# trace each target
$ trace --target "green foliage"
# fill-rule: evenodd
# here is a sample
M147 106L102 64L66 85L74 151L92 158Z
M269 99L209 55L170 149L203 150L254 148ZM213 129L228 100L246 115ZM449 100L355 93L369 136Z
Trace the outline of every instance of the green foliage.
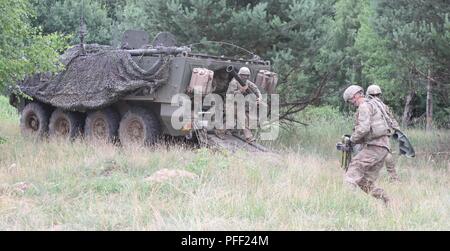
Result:
M186 166L186 170L193 172L200 175L201 174L204 172L206 167L208 166L210 155L208 151L208 149L204 148L198 150L198 153L196 157L192 163L190 163Z
M313 2L309 1L280 1L276 3L272 1L248 2L236 2L221 0L206 0L198 1L182 0L172 1L150 0L148 1L129 1L125 7L121 20L120 30L132 28L141 28L153 35L160 31L165 30L169 31L176 35L181 44L189 44L207 40L222 41L239 45L264 58L271 58L275 69L282 77L279 92L282 96L282 102L293 101L307 98L315 89L318 81L326 81L330 71L336 68L339 63L340 58L329 52L321 49L329 41L327 35L332 18L334 1ZM214 49L221 54L246 54L235 50L226 49Z
M182 0L167 1L159 0L150 0L146 1L129 1L125 7L120 19L119 30L134 29L138 28L146 30L152 37L161 31L169 31L176 35L177 39L183 44L197 43L203 40L231 42L247 48L252 48L252 51L260 54L264 54L271 48L272 44L271 38L274 32L277 27L273 27L275 17L269 16L268 3L239 4L224 0L204 0L200 1Z
M362 85L363 81L362 70L363 68L360 55L354 45L361 26L361 17L365 1L355 0L348 0L342 1L343 0L336 2L335 6L336 12L333 24L332 23L333 30L332 35L333 39L330 40L331 48L342 57L342 63L339 68L340 74L337 78L338 82L343 82L346 80L352 83Z
M102 1L85 0L81 1L77 0L45 0L47 1L31 0L37 12L37 17L34 23L37 26L42 26L43 32L48 33L59 32L65 34L71 34L72 36L71 44L79 43L78 33L80 29L80 18L84 16L88 34L85 39L85 42L90 43L110 44L112 37L112 27L113 21L111 16L114 16L114 8L122 2L117 0L107 5Z
M434 88L435 119L450 122L450 118L445 111L450 105L449 87L450 76L447 71L450 63L450 42L449 35L450 29L449 20L450 6L447 2L435 0L430 1L416 0L409 1L403 0L397 1L375 0L373 6L374 11L373 29L378 35L384 38L384 43L390 54L393 63L392 74L388 78L391 83L391 89L395 89L400 93L410 90L416 91L419 96L416 102L415 116L419 116L425 112L424 104L427 75L429 70L437 88Z
M9 105L9 102L7 98L3 96L0 95L0 120L4 121L13 122L18 122L19 120L19 116L16 109L13 107Z
M315 153L319 152L323 152L325 157L336 158L337 154L334 146L340 139L340 135L351 133L353 122L353 116L349 114L344 114L339 112L338 108L331 106L324 106L316 107L310 106L300 112L296 115L297 120L301 121L307 125L292 125L284 127L280 132L280 136L275 143L275 147L286 147L301 152Z
M278 89L282 103L308 100L317 93L317 87L322 84L326 85L318 94L319 99L314 100L314 104L328 104L344 108L341 96L342 90L352 82L366 87L375 83L383 88L384 98L397 114L402 114L405 98L411 90L416 90L417 98L414 104L414 116L419 117L424 111L423 77L413 73L412 66L420 68L423 62L445 62L436 67L435 72L444 76L449 69L443 70L448 63L449 26L448 17L442 14L446 12L447 6L438 11L438 25L432 17L435 9L424 11L429 5L420 0L411 5L404 3L379 4L390 1L357 0L317 1L275 1L243 2L239 4L216 0L194 1L175 1L167 2L154 0L142 2L128 2L129 11L125 13L124 24L146 24L143 28L154 34L160 30L170 30L186 44L203 40L217 40L235 43L251 49L265 58L270 58L276 70L281 77ZM439 121L443 113L440 107L449 107L448 86L438 86L436 116ZM434 59L424 61L428 49L421 53L415 53L417 49L431 48L437 48ZM408 47L409 39L417 33L419 38L413 45ZM402 34L399 30L403 22L407 28ZM398 6L400 15L388 15L395 11ZM411 17L409 12L416 12L416 16ZM152 11L152 15L144 15ZM417 16L422 12L424 16ZM174 15L181 12L181 16ZM412 29L417 26L417 30Z
M23 79L27 75L37 72L57 71L61 66L58 60L59 53L65 48L67 37L57 33L43 35L40 29L31 26L30 23L34 15L30 4L25 0L10 1L0 0L0 8L2 15L0 15L0 89L10 85L14 85L15 81Z
M333 51L328 45L331 34L331 29L334 1L299 1L301 2L294 1L283 7L285 10L277 22L281 24L281 29L271 53L275 69L283 78L279 91L284 101L291 100L301 100L310 95L315 91L317 86L323 82L328 83L326 90L331 92L336 82L332 81L335 78L330 73L336 71L342 59L342 57Z
M103 0L99 1L87 0L31 0L31 5L25 0L21 0L8 7L3 0L3 8L14 8L6 16L2 16L2 33L8 32L0 42L0 54L5 55L15 50L17 44L27 48L26 61L20 52L11 57L4 56L0 60L0 81L8 75L8 81L19 79L32 70L46 69L51 65L57 64L55 49L61 46L61 34L72 34L71 43L77 43L81 15L85 16L88 33L85 42L119 45L124 31L130 29L139 29L147 31L152 39L159 31L168 31L174 34L181 45L191 45L194 52L204 52L241 57L252 57L254 53L271 61L274 69L280 76L277 92L281 95L282 109L287 109L294 103L309 103L315 105L331 105L345 112L349 109L342 101L342 91L351 83L365 87L375 83L382 87L384 99L397 115L403 114L405 99L410 92L415 92L417 96L413 103L413 117L418 118L425 112L426 84L426 74L430 68L434 83L434 107L436 124L444 126L450 124L448 113L450 105L450 75L448 69L450 62L450 5L444 1L404 0L397 1L383 0L334 0L312 1L284 0L277 1L261 0L242 1L216 0ZM5 21L8 16L24 21L32 31L25 34L20 25L11 25L18 21ZM217 41L235 44L247 49L250 53L240 49L206 41ZM32 12L33 6L37 18L30 18Z
M368 3L370 1L365 1L359 20L360 19L361 26L357 35L354 46L364 65L362 69L362 74L364 78L362 85L365 88L372 84L377 84L382 88L383 92L384 101L391 106L393 110L398 112L403 109L402 104L397 100L402 100L405 94L405 84L409 84L408 79L409 69L403 64L391 52L388 45L389 41L378 34L374 31L372 23L374 20L374 11Z
M339 113L339 110L335 107L331 106L327 105L329 106L309 107L302 111L299 115L304 122L317 124L333 122L349 122L349 117Z

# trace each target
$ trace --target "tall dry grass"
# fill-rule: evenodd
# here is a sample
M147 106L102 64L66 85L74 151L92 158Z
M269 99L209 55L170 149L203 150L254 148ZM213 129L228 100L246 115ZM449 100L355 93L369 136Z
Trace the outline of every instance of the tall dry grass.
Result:
M343 172L339 168L338 153L334 151L334 144L342 133L335 123L322 124L307 128L300 127L283 135L275 146L282 148L281 155L215 152L204 149L194 150L177 146L165 146L127 149L97 142L76 141L71 143L58 140L38 141L23 138L19 132L17 119L1 119L0 133L7 141L0 145L0 230L450 230L449 160L419 156L415 159L400 159L398 168L402 182L392 184L387 181L386 170L382 172L379 183L392 197L392 205L388 208L361 192L349 189L342 181ZM440 132L436 135L427 135L419 131L407 131L413 141L427 143L417 143L416 151L427 151L437 142L443 142L450 139L448 132ZM160 169L180 169L197 174L194 178L169 179L161 182L146 179Z

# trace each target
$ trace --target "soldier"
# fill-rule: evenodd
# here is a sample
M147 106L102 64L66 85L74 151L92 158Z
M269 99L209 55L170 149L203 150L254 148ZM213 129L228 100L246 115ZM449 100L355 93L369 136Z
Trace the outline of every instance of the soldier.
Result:
M249 94L253 93L257 96L256 101L258 104L262 98L261 92L255 84L249 80L250 72L249 68L245 67L241 67L238 73L239 76L245 84L245 86L241 86L239 82L234 78L230 82L227 90L227 94L233 94L231 95L241 94L245 96ZM256 141L249 127L249 113L247 109L245 109L245 121L244 125L241 125L245 138L247 142L251 142ZM236 112L235 108L235 116L237 116ZM240 122L238 119L238 123Z
M353 105L357 107L357 111L355 115L355 125L353 132L348 140L353 144L362 144L362 150L355 155L352 159L345 175L345 181L355 186L359 186L363 191L378 199L382 199L386 206L389 200L383 189L375 186L375 182L383 165L385 158L390 150L388 137L389 129L385 121L382 116L382 111L369 100L365 98L362 87L356 85L352 85L345 90L343 97L345 102L349 102Z
M381 94L382 94L381 89L378 85L371 85L367 88L366 95L369 99L376 99L377 102L381 105L388 116L391 122L391 127L395 130L400 130L399 125L388 106L383 103L380 98ZM400 181L395 168L396 162L396 161L392 154L389 152L387 156L386 155L385 163L387 171L388 172L390 181Z

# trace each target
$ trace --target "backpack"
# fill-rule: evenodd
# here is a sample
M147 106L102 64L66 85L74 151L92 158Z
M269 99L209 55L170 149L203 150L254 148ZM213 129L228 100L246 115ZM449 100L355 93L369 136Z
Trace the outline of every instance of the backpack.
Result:
M372 138L372 139L384 136L391 136L395 131L393 127L393 123L390 117L387 113L384 108L384 104L380 101L374 98L370 99L369 99L368 103L375 109L380 113L382 119L374 120L372 120L371 127L371 134L370 138Z

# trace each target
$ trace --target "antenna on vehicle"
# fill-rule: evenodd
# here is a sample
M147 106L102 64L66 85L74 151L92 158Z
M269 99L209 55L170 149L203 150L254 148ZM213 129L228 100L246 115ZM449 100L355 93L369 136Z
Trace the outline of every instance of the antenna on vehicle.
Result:
M84 0L82 0L81 9L80 25L79 32L78 32L80 40L80 44L81 54L84 55L85 53L85 48L84 39L87 34L87 29L84 16Z

